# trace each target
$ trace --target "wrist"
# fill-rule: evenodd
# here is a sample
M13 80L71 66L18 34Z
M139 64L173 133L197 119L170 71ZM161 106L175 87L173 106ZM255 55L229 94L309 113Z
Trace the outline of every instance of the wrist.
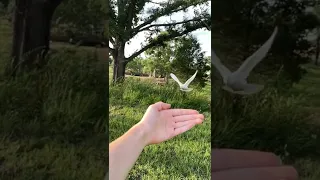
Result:
M149 134L150 134L148 129L145 124L139 122L138 124L134 125L134 127L133 127L135 130L137 134L137 136L139 140L144 147L148 145L149 145Z

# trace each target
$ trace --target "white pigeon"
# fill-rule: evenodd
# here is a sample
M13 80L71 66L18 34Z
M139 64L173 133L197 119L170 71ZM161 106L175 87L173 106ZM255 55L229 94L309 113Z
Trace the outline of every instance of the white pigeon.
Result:
M239 69L234 72L232 72L223 65L213 50L212 51L212 58L211 60L213 65L214 65L221 75L223 79L224 84L223 89L236 94L247 95L256 93L260 91L264 88L264 85L254 84L248 84L247 82L247 78L252 70L266 55L271 47L272 44L277 33L278 29L276 26L273 33L270 37L258 50L245 60L241 66L240 65Z
M170 73L170 76L179 84L180 88L181 92L182 91L188 92L193 90L192 88L188 88L189 84L194 80L195 76L196 78L197 70L194 75L190 78L183 84L179 81L179 79L172 73Z

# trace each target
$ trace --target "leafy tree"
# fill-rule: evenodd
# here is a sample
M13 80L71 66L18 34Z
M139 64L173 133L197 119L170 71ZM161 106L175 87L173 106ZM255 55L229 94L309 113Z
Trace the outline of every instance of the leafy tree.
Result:
M142 62L143 67L143 71L144 73L148 73L151 78L152 75L153 70L154 72L155 67L154 63L155 64L154 58L153 60L151 57L149 57L145 58Z
M127 68L127 70L131 72L132 73L136 74L136 73L140 75L143 71L143 63L142 65L143 58L139 57L138 57L134 60L136 61L130 61L132 62L128 63Z
M0 0L0 6L1 6L5 9L8 5L10 1L11 0Z
M108 12L107 8L108 3L104 0L68 0L62 2L60 6L57 9L53 18L54 25L59 27L59 25L67 25L65 31L70 35L74 34L85 35L99 35L102 37L106 36L105 32L106 26L106 19Z
M212 19L214 27L212 29L213 44L213 48L218 49L218 43L222 43L232 38L232 42L224 51L228 51L228 54L234 54L235 58L242 61L250 55L263 43L269 38L275 26L279 26L279 31L272 48L269 54L272 54L268 62L261 62L267 69L272 71L283 65L285 74L292 82L296 82L300 80L304 72L299 65L308 62L312 53L309 51L311 44L305 38L307 34L306 30L315 28L316 24L315 18L305 13L306 7L310 5L310 1L304 0L299 1L293 0L276 0L272 1L260 0L253 0L249 1L243 0L227 0L225 1L213 1L212 8L213 17Z
M170 45L171 42L170 41L168 42L164 42L165 45L164 46L156 47L151 48L146 51L146 55L150 58L149 59L153 61L154 62L150 64L152 68L153 71L156 71L154 72L162 77L165 77L166 81L168 80L168 77L171 70L171 63L170 61L172 57L173 53L173 52Z
M4 9L6 9L4 4L0 1L0 16L6 15L5 14L6 10Z
M186 36L182 37L175 40L175 43L174 58L171 64L172 68L175 73L180 75L180 76L186 80L192 75L195 73L195 70L199 70L198 71L197 75L194 81L199 82L201 86L205 86L205 82L208 77L209 76L205 73L210 70L210 66L208 65L208 61L209 60L204 57L204 52L201 51L201 47L199 43L195 37L191 36ZM211 60L210 63L211 65Z
M205 11L199 12L195 10L195 17L185 19L179 22L157 23L157 20L162 17L171 15L177 12L185 12L188 8L200 5L207 4L210 0L181 0L158 2L143 0L134 1L136 0L111 0L110 3L111 8L110 21L110 41L114 47L110 50L114 59L114 68L113 81L115 82L120 79L123 79L125 71L126 64L151 47L163 45L164 42L169 40L189 33L200 28L206 27L203 21L206 21L209 25L210 15ZM124 54L126 43L130 42L131 39L141 32L148 32L149 36L147 39L147 44L127 58ZM169 33L158 36L162 30L165 30ZM153 6L149 8L146 8L148 4ZM158 38L153 38L155 36Z
M320 6L317 1L315 7L312 8L311 13L311 14L315 15L315 16L317 19L319 23L316 29L316 50L315 54L316 52L315 61L315 65L318 65L319 56L320 52Z

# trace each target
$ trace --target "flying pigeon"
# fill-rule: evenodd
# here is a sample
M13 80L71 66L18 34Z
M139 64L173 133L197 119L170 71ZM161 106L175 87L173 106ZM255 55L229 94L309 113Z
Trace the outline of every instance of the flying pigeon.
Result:
M172 78L173 79L179 84L181 92L182 91L188 92L193 90L192 88L188 88L189 84L193 81L197 73L197 70L194 75L190 78L183 84L179 81L179 79L172 73L170 73L170 75Z
M278 31L278 27L275 27L274 31L270 37L258 50L245 60L241 66L240 65L239 69L234 72L232 72L223 65L213 50L212 51L212 55L213 55L211 60L213 65L214 65L219 72L223 79L224 84L225 84L222 88L232 93L244 95L247 95L256 93L260 91L264 88L264 85L254 84L248 84L247 82L247 78L252 70L266 55L271 47L272 44Z

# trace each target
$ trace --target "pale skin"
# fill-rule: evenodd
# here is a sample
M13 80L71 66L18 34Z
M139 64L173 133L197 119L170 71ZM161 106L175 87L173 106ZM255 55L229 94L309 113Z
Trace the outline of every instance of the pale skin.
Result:
M204 119L204 115L195 110L189 109L171 109L171 105L163 102L159 102L149 106L143 117L140 122L135 125L130 129L123 135L114 141L109 144L109 179L116 180L124 180L135 163L143 149L148 145L157 144L170 139L189 130L196 125L202 123Z
M124 180L135 163L143 149L148 145L161 143L187 131L196 125L202 123L205 117L196 110L188 109L171 109L169 104L159 102L152 105L148 108L140 122L135 125L123 135L111 143L109 145L109 171L107 177L113 180ZM287 166L283 165L279 157L272 153L246 150L222 149L212 149L211 160L211 179L218 180L282 180L298 180L298 175L296 170L291 166Z
M274 154L273 153L257 151L246 150L224 149L212 149L211 170L211 179L218 180L276 180L297 180L299 179L297 171L291 166L287 166L282 164L281 159Z

